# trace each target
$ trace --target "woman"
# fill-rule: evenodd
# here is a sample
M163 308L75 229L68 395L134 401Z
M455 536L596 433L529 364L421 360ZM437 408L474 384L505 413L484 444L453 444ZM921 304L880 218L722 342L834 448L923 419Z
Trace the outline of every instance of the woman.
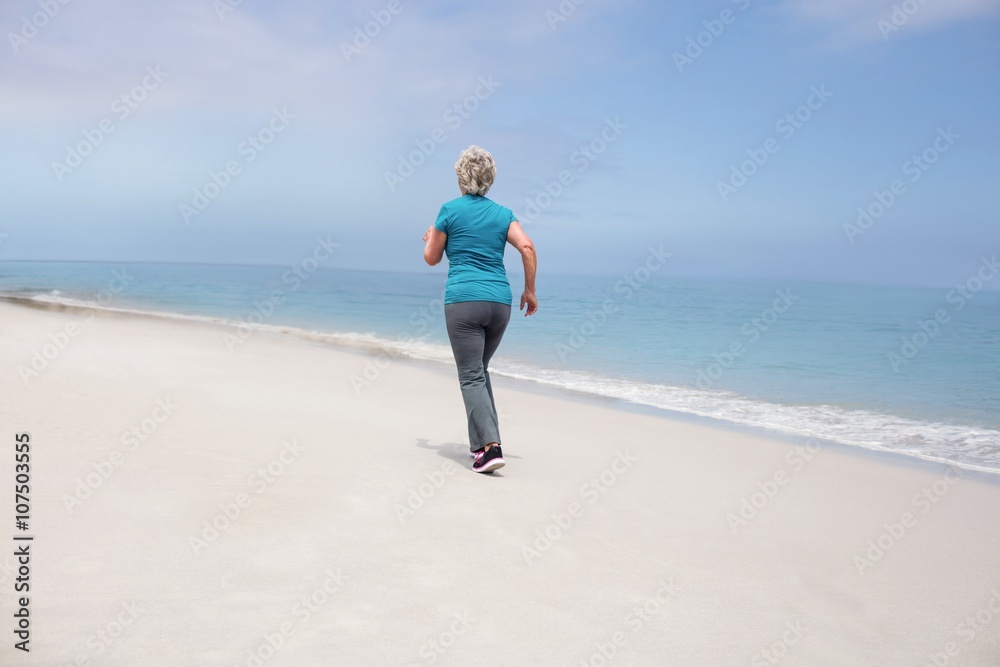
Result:
M498 421L488 369L489 362L498 347L510 317L512 296L503 261L505 244L510 242L521 254L524 267L524 289L520 301L520 310L527 306L526 317L537 311L535 292L536 255L533 245L510 210L484 197L495 180L496 168L492 155L478 146L471 146L461 154L455 167L462 196L443 205L435 222L424 235L424 259L431 266L437 265L447 251L449 270L445 291L444 308L447 330L455 358L468 421L470 447L475 458L473 471L489 474L505 465L501 448Z

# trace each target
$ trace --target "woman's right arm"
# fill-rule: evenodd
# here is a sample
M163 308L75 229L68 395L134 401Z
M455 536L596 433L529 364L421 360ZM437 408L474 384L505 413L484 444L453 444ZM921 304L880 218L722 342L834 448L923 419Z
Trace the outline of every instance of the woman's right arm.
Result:
M533 243L523 230L518 221L514 220L508 227L507 242L514 246L522 256L524 271L524 290L521 297L519 309L523 310L527 304L526 316L533 315L537 310L538 304L535 295L535 281L537 265L537 258Z

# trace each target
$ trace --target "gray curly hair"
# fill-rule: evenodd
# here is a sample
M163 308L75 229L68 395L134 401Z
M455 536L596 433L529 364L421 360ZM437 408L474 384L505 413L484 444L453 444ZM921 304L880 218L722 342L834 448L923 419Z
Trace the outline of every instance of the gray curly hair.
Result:
M487 193L494 182L496 174L496 167L492 155L484 149L476 145L472 145L463 151L455 165L455 170L459 180L459 184L464 193L483 196Z

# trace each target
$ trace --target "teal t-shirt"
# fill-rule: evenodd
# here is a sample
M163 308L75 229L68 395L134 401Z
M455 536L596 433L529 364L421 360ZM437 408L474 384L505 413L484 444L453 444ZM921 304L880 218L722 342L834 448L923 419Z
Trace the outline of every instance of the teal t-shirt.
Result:
M442 205L434 227L447 235L445 250L449 261L448 277L445 290L445 304L469 301L487 301L511 304L512 296L504 265L503 258L509 225L517 219L512 211L483 196L465 195Z

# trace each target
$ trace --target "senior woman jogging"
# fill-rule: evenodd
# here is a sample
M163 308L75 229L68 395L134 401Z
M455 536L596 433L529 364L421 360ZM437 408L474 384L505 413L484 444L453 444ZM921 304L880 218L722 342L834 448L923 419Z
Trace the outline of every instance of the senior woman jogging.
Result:
M477 146L471 146L461 154L455 167L462 196L443 204L435 222L424 235L424 259L431 266L437 265L447 252L449 268L445 291L444 308L447 330L456 362L459 380L467 415L470 447L475 458L472 468L475 472L490 473L505 465L488 365L498 347L510 318L512 295L503 260L506 243L513 245L521 254L524 268L524 289L520 301L520 310L528 306L524 316L534 315L538 307L535 291L536 257L534 246L510 210L484 197L495 180L496 169L492 154Z

